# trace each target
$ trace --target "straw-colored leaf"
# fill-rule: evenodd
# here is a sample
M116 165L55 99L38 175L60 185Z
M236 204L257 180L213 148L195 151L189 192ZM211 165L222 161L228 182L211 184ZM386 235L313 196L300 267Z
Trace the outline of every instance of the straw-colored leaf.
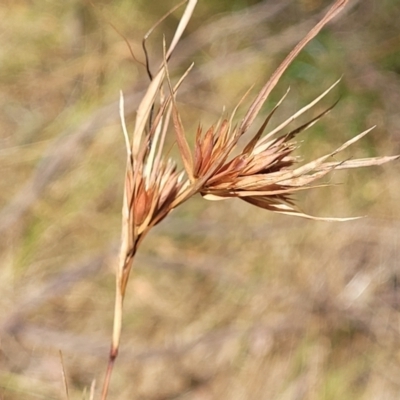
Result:
M239 130L245 132L255 119L268 96L276 85L283 74L292 62L306 45L318 34L321 29L345 7L349 0L337 0L325 15L295 47L289 54L275 71L260 92L250 107L241 124Z
M289 88L284 95L280 100L275 106L265 119L264 122L256 134L250 141L246 146L243 151L244 154L248 154L252 153L257 144L261 137L264 132L267 125L274 114L286 97L289 92L290 88Z
M274 129L270 132L260 141L259 146L267 142L271 138L292 122L298 118L313 107L324 98L327 94L331 92L333 88L337 86L340 81L340 78L326 90L322 94L295 113L288 118Z
M325 163L319 166L316 170L322 171L329 170L333 165L335 170L346 169L365 167L375 166L379 166L389 162L394 161L400 159L400 154L395 156L390 156L376 157L366 158L351 160L344 161L338 164L333 162L329 163Z
M318 217L307 214L303 212L288 204L282 203L284 202L275 204L269 202L263 198L244 198L245 201L262 208L278 213L293 216L295 216L318 221L339 221L339 222L355 220L363 217L338 218L334 217Z

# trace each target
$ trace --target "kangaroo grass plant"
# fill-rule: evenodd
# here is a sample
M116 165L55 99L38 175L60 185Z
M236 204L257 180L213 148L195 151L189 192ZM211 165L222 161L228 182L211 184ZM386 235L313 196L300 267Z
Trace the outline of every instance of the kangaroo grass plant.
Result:
M198 128L193 149L191 149L186 137L175 99L179 88L191 68L173 85L168 72L168 62L190 19L197 1L189 0L169 47L164 46L164 60L157 73L152 79L147 91L138 108L132 141L125 125L122 93L120 104L120 114L127 150L127 161L122 216L122 237L118 267L116 273L116 292L113 334L108 366L102 392L102 400L106 399L115 360L118 354L121 334L123 304L130 272L137 249L149 230L167 216L171 211L194 195L200 193L205 199L216 200L236 197L254 205L273 212L315 219L344 221L350 218L322 218L309 215L297 208L292 198L293 193L324 185L314 183L334 170L356 168L382 164L399 158L399 156L380 157L338 161L329 161L332 157L356 142L370 132L372 128L361 133L330 153L298 167L296 158L291 153L300 146L293 139L301 132L309 128L334 107L331 106L308 122L288 131L283 131L286 127L324 98L339 82L335 83L314 100L302 108L268 133L264 133L271 118L287 94L278 102L246 145L238 150L238 141L253 127L254 122L266 100L284 72L307 43L314 38L323 27L344 8L349 0L337 0L323 17L287 56L255 98L240 123L234 123L235 108L229 119L223 119L203 132L202 128ZM184 168L180 170L175 161L165 157L164 144L170 131L171 119L176 141Z

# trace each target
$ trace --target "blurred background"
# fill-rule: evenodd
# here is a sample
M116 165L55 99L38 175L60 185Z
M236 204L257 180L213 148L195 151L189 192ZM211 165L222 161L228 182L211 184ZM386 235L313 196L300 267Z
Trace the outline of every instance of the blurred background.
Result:
M150 233L139 250L126 297L122 343L111 384L109 399L180 400L246 399L323 400L339 399L398 400L400 392L400 375L399 162L380 167L334 173L325 180L335 185L297 196L298 203L305 212L320 216L368 216L347 223L317 222L272 214L239 201L208 202L198 197L180 207ZM2 0L0 7L0 238L0 399L65 399L61 351L71 399L87 399L94 380L97 399L107 361L113 316L114 276L120 229L125 151L118 115L119 89L124 90L128 126L132 132L136 107L148 82L144 67L133 60L126 39L140 62L144 60L141 41L147 30L177 2L129 0L69 1ZM260 114L265 115L290 86L291 92L272 124L305 105L342 76L340 86L322 102L321 109L342 98L336 108L318 124L300 136L304 161L323 155L370 126L378 125L372 133L345 153L342 158L400 154L400 0L355 0L305 49L284 76ZM171 63L171 74L175 79L194 61L195 67L182 86L178 102L188 137L192 139L200 121L205 128L233 109L246 90L254 83L253 96L288 52L325 12L329 0L220 0L201 0ZM183 8L166 18L148 40L150 67L154 72L161 61L163 35L170 41ZM310 119L320 110L319 106L307 114Z

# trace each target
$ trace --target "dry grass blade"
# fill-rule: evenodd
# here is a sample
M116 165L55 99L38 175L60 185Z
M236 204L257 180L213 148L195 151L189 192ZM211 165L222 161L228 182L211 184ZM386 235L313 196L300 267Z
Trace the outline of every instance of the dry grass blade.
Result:
M290 88L289 88L281 99L274 107L270 113L269 113L264 122L259 130L256 134L244 149L243 152L244 154L248 154L252 152L258 143L261 137L264 132L267 125L274 114L286 97L289 92Z
M145 127L153 105L158 91L165 75L165 70L162 63L158 72L150 84L137 110L137 115L133 137L132 151L134 155L138 154L140 145ZM188 23L197 3L197 0L188 0L188 3L176 31L171 43L166 53L167 60L171 55L180 39Z
M125 124L124 104L124 100L122 91L120 91L120 102L119 106L120 118L122 128L126 146L128 160L131 159L132 155L131 144L130 145L129 135L127 131L126 122Z
M195 7L197 3L197 0L188 0L188 4L181 18L177 29L173 38L171 42L171 44L167 52L166 53L166 59L168 60L182 36L183 33L193 13Z
M315 117L306 123L296 128L285 135L281 138L280 139L290 140L300 133L305 132L303 131L307 130L320 120L320 119L326 115L338 104L339 100L337 100L334 104L330 106Z
M253 122L267 98L285 71L300 52L319 32L323 27L343 9L348 2L348 0L337 0L328 12L321 20L298 44L289 54L273 74L266 84L262 89L250 107L240 126L240 132L246 132L249 127Z
M144 36L142 42L142 47L145 54L146 62L145 66L149 77L152 81L153 77L152 74L150 70L149 59L147 50L146 43L147 40L157 27L169 16L176 10L188 1L189 0L183 0L170 10L157 21L149 30Z
M94 400L95 391L96 385L96 380L93 380L90 387L90 391L89 400Z
M322 165L325 160L334 155L342 151L359 140L370 132L375 128L373 127L368 129L351 139L346 142L341 146L334 151L330 153L304 165L294 170L289 174L287 179L298 176L303 175L317 169L321 165Z
M160 87L164 77L164 69L161 69L153 79L150 84L138 108L136 118L135 126L133 135L132 150L133 155L137 157L145 128L153 105L158 91Z
M358 168L374 166L379 166L392 161L398 160L400 158L399 154L395 156L388 156L365 158L361 159L349 160L338 163L332 162L328 163L324 163L316 169L320 171L325 171L330 170L333 168L336 170Z
M292 122L309 110L325 97L329 93L331 92L333 88L337 86L341 79L339 79L319 96L311 102L292 115L279 125L273 130L266 135L260 143L261 144L266 142L277 133L287 126ZM275 106L275 108L280 105L280 104L286 96L288 94L286 93L282 100Z
M167 56L165 52L165 42L164 45L164 67L169 88L172 104L172 114L173 120L176 136L177 142L184 166L187 173L191 182L194 182L193 166L193 162L191 153L190 148L185 135L183 126L178 110L175 100L175 97L177 88L173 88L170 79L168 69L167 60ZM178 85L182 82L184 77L186 76L189 71L188 70L184 76L181 79Z
M69 395L69 391L68 384L65 371L65 367L64 362L63 355L61 350L59 350L60 361L62 370L62 375L64 386L64 387L66 398L68 400L70 399Z
M193 182L194 181L193 170L193 163L189 146L187 142L183 128L183 125L179 114L177 110L175 102L174 101L172 112L174 126L176 134L177 141L185 168L190 180Z

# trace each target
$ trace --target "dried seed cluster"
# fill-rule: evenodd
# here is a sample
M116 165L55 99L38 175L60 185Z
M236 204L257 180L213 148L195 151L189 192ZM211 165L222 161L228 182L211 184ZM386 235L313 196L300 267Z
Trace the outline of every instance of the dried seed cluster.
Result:
M344 7L346 0L338 0L324 17L292 51L281 64L255 98L242 121L237 125L232 124L236 109L229 119L224 119L204 132L199 126L196 136L194 149L190 149L175 100L177 91L191 67L173 88L168 71L168 62L173 46L165 52L164 61L139 107L132 146L129 141L122 114L122 119L128 151L128 165L126 178L125 209L131 246L136 248L136 244L149 229L166 217L170 211L196 193L210 200L217 200L235 197L270 211L315 219L342 220L347 219L320 218L305 214L296 207L290 196L296 192L322 186L314 182L335 169L345 169L379 165L397 159L398 156L336 161L327 160L365 136L372 128L349 140L333 152L300 166L296 166L297 158L291 153L300 146L294 140L296 135L309 128L334 107L330 107L308 122L285 133L284 129L291 123L322 100L340 81L335 83L314 100L292 115L270 132L265 133L271 118L286 96L288 91L265 119L263 123L251 140L238 152L238 141L249 131L268 96L292 61L310 40L315 37L322 27ZM170 123L171 115L177 144L185 170L178 171L175 161L163 159L163 148ZM164 96L165 83L169 89L169 95ZM156 109L155 118L150 117Z
M266 100L284 72L308 42L314 38L323 27L344 8L349 0L336 0L328 12L288 55L257 95L241 122L237 126L233 123L235 112L227 119L221 121L204 132L200 127L196 135L194 149L190 149L175 100L178 89L189 71L173 86L168 73L168 61L192 15L197 0L189 0L168 51L164 48L164 61L151 82L146 93L139 106L132 141L127 133L123 110L123 98L121 94L121 120L127 148L127 165L125 183L120 259L116 277L116 296L113 335L107 372L103 387L102 400L106 399L113 365L118 353L122 322L122 307L129 275L136 250L148 231L168 215L172 210L195 194L200 192L206 199L215 200L236 197L269 211L316 219L329 219L312 217L300 211L292 201L291 195L299 191L317 187L315 182L333 170L379 165L399 158L399 156L368 158L336 162L329 159L366 135L371 129L358 135L330 153L300 166L292 153L299 146L294 140L296 135L309 128L332 109L332 106L308 122L285 133L284 129L321 100L336 86L338 81L314 100L269 132L265 133L270 119L285 97L278 103L252 138L242 149L238 149L238 141L249 131ZM184 167L181 172L174 161L166 158L164 152L164 143L170 128L171 116L176 140ZM169 94L164 94L165 85Z

